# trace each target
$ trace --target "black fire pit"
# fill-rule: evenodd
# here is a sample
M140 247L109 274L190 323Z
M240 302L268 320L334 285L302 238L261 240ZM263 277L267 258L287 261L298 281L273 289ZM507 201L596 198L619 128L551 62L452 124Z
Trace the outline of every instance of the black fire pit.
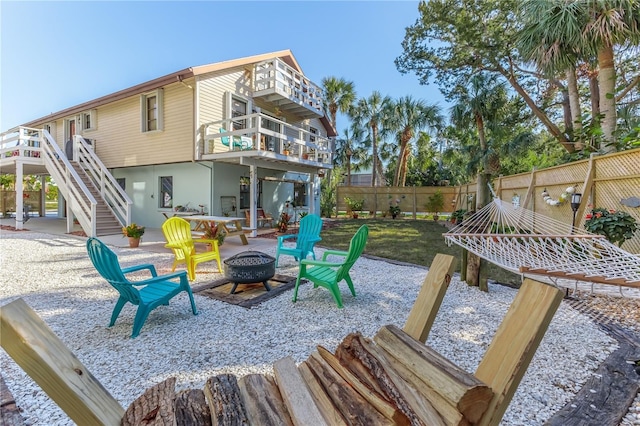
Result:
M268 292L271 289L267 281L275 275L275 258L261 252L253 251L245 251L223 260L225 277L234 283L230 293L234 294L238 284L245 284L262 282Z

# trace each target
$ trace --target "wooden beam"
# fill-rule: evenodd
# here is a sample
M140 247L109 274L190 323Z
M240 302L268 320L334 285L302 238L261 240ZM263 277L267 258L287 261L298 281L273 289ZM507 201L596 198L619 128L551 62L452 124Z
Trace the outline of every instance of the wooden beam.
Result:
M293 360L291 357L285 357L275 362L273 366L277 383L294 425L299 426L315 425L320 426L324 426L328 425L315 403L313 398Z
M480 363L475 374L477 378L490 386L495 394L479 424L481 426L498 425L531 361L555 313L563 298L563 292L558 288L529 279L525 279Z
M433 324L455 269L455 257L438 253L435 257L420 290L416 300L409 314L403 330L409 335L422 343L426 342L428 335Z
M20 298L3 306L0 310L0 324L1 346L14 360L49 396L76 424L92 424L119 425L125 411L120 405L33 310Z

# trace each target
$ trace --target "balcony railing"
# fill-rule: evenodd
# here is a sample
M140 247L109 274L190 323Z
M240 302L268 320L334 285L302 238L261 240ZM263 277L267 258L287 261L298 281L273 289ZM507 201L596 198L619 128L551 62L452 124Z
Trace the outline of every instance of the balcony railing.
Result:
M25 158L40 158L41 154L40 141L41 135L38 129L24 127L20 127L17 129L0 134L0 158L18 157Z
M324 116L322 96L322 89L300 73L279 59L272 59L256 64L254 74L254 98L264 98L282 110L296 114L304 118Z
M330 167L332 160L331 142L329 138L318 135L300 127L295 126L261 113L256 113L203 124L204 142L203 159L215 158L215 154L234 152L265 152L272 153L272 158L280 160L300 161L313 166Z

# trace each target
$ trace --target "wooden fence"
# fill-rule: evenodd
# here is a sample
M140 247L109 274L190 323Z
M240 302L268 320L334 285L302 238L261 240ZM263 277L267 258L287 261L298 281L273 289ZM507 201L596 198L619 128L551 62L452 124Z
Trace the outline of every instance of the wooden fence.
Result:
M43 217L44 213L44 209L41 201L42 199L42 195L41 191L23 191L24 198L23 203L28 206L32 216L33 215L37 214ZM16 206L16 191L0 191L0 215L3 217L8 217L13 214L15 214Z
M627 212L640 223L640 207L632 207L623 203L627 199L640 198L640 149L636 149L602 156L593 156L588 159L553 167L515 175L497 177L492 184L498 197L503 201L514 202L535 212L570 225L573 220L573 212L569 200L557 205L550 205L543 200L542 192L546 189L552 199L557 200L566 189L571 186L576 188L576 192L583 194L582 202L576 214L575 224L578 228L583 226L586 213L590 212L592 207L618 210ZM443 193L445 200L444 209L439 213L449 213L458 209L475 210L476 183L471 183L454 187L362 187L346 186L338 187L337 195L338 211L346 211L345 197L365 200L363 211L379 212L388 210L390 203L400 198L399 204L403 212L412 214L415 219L417 213L428 213L425 206L429 196L439 190ZM632 253L640 254L640 231L631 239L626 241L622 247Z

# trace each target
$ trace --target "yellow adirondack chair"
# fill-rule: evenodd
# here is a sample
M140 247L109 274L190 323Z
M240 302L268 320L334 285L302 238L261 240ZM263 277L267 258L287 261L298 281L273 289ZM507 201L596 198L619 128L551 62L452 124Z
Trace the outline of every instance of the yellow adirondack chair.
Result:
M175 271L176 266L181 263L186 263L189 280L195 280L195 268L197 264L204 262L213 260L217 261L218 270L222 273L221 260L218 245L218 241L214 239L193 239L189 222L179 217L172 217L165 221L162 226L163 233L168 243L164 246L173 250L175 257L172 271ZM202 244L210 244L212 249L202 252L196 252L195 243Z

